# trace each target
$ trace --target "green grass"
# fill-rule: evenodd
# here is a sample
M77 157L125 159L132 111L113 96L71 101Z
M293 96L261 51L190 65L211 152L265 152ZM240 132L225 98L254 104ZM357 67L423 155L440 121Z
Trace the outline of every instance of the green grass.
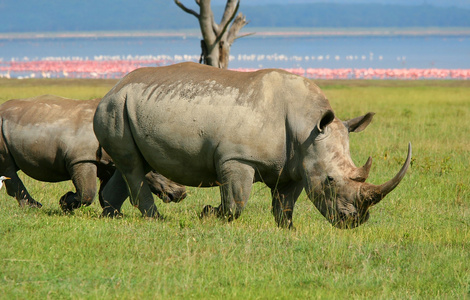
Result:
M363 132L351 135L351 154L357 165L362 165L370 155L374 160L369 181L377 184L389 179L398 171L406 156L407 143L411 140L413 147L412 165L400 186L372 209L370 221L352 231L332 228L303 194L296 205L294 216L295 231L278 229L270 212L269 190L261 184L255 185L249 203L241 218L229 224L215 219L199 220L197 215L205 204L219 205L218 189L189 189L189 196L180 204L156 202L166 220L156 221L141 218L138 210L126 203L123 208L124 219L101 219L99 203L78 210L72 215L63 215L58 206L58 198L73 187L70 182L54 184L38 182L21 175L32 195L45 206L41 209L20 209L15 201L0 190L0 299L141 299L145 298L208 299L366 298L387 299L470 299L470 177L468 173L470 158L470 81L318 81L339 118L346 119L374 111L376 115L371 125ZM0 101L49 93L68 97L88 99L103 96L115 82L111 81L13 80L0 80Z

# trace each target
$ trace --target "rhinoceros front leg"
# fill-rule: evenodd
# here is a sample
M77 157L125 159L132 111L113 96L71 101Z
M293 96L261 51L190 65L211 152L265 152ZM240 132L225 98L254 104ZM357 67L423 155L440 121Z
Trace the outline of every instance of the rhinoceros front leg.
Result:
M61 209L65 212L69 212L84 205L87 206L92 203L96 193L97 187L96 177L97 175L97 168L95 164L89 163L80 163L72 166L69 171L71 175L72 181L76 189L76 193L70 191L61 197L59 202Z
M279 186L275 188L271 189L272 199L272 212L275 218L276 223L280 227L292 229L293 227L293 222L292 222L294 206L296 201L303 189L303 185L301 184L292 183L284 186Z
M42 207L42 204L38 202L32 198L21 180L18 176L16 172L7 172L1 175L3 175L11 178L5 181L5 185L8 195L16 198L20 207L24 207L26 206L38 208Z
M218 169L218 175L220 183L221 203L220 207L214 208L209 205L205 206L201 214L201 217L213 214L215 214L220 217L226 217L230 221L238 218L241 214L247 202L250 195L255 171L254 168L246 164L236 161L227 161Z

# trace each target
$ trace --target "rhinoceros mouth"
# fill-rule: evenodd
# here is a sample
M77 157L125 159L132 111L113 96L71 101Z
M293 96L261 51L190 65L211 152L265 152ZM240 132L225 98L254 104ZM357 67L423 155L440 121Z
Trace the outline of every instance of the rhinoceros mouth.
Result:
M363 214L359 215L356 214L352 215L348 215L343 213L339 213L338 217L333 219L332 225L337 228L342 229L352 229L356 227L357 227L365 222L369 219L369 213L368 211Z

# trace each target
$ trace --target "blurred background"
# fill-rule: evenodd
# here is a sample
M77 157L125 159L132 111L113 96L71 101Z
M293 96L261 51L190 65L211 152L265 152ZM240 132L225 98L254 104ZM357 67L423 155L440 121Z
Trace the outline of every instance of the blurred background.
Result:
M238 12L245 14L248 24L241 29L239 36L247 35L234 41L230 53L229 69L248 70L262 68L284 68L298 74L314 78L396 78L400 72L407 78L451 78L468 79L470 66L470 0L420 0L415 1L393 0L338 0L325 2L316 0L257 0L245 1L241 0ZM24 0L10 1L0 0L0 76L11 78L46 77L118 78L136 67L171 64L183 61L199 61L201 35L198 20L178 7L173 1L161 0L42 1ZM217 22L221 20L226 1L211 0L212 9ZM186 7L198 11L198 7L193 0L181 0Z

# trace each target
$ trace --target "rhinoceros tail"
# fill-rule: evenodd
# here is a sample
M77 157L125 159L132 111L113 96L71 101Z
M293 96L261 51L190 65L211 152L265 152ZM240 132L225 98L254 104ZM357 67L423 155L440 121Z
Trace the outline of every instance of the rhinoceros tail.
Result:
M100 145L99 145L97 150L96 153L96 161L99 162L101 161L103 154L102 146Z

